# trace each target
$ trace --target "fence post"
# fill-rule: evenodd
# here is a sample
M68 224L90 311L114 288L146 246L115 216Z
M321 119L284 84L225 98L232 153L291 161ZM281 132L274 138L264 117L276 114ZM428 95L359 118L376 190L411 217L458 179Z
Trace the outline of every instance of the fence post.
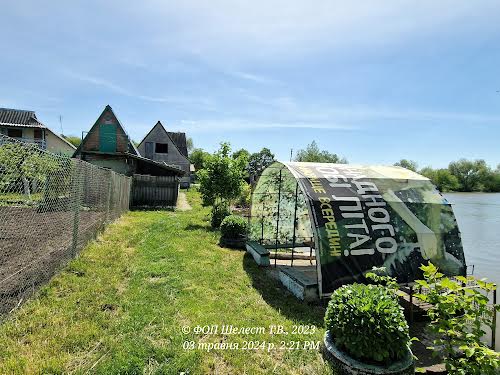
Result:
M75 163L75 169L73 175L73 191L74 195L73 210L73 222L72 245L72 257L76 256L78 241L78 234L80 214L81 197L82 193L81 188L82 188L81 179L81 162L77 161Z
M110 170L108 174L108 187L107 202L106 221L107 222L109 222L109 220L111 205L112 190L113 184L113 174L114 172Z
M497 290L496 287L493 291L493 310L492 329L492 349L495 350L496 344L496 328L497 312L495 308L495 307L497 303Z

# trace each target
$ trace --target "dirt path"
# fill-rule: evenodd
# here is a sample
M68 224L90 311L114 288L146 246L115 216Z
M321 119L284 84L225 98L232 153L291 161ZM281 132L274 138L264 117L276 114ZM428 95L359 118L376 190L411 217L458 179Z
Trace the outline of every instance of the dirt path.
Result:
M182 211L187 211L192 209L187 200L186 195L184 192L179 192L176 208L177 210Z

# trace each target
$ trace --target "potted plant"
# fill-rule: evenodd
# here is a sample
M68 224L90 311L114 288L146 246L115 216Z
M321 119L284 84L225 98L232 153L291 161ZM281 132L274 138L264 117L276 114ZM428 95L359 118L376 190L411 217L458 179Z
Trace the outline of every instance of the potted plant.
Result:
M336 289L328 305L325 317L326 331L324 339L326 357L330 360L340 374L414 374L413 356L410 349L410 343L409 328L401 308L398 303L397 298L391 289L381 285L373 285L353 284Z
M245 247L246 237L248 228L248 224L246 219L240 216L234 215L229 215L223 219L220 226L221 234L220 245L233 248L244 249Z

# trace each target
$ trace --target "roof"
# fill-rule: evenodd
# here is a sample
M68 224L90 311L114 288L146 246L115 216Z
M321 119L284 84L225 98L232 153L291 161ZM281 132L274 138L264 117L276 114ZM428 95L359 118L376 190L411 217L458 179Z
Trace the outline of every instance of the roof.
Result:
M177 147L178 148L180 153L187 158L188 156L187 142L186 138L186 134L182 132L169 132L167 131L168 136L170 137L173 142Z
M37 119L34 111L14 109L4 108L0 108L0 125L6 125L28 127L32 127L45 128L45 126Z
M149 159L139 155L135 155L130 153L125 153L125 155L126 155L133 158L147 163L152 164L166 170L168 170L177 174L181 176L185 174L185 173L182 169L172 165L170 165L164 162L152 161L154 160Z

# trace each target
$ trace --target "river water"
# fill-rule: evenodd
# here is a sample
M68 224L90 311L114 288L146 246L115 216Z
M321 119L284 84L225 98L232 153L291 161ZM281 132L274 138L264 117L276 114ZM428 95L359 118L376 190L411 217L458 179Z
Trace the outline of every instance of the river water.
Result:
M485 277L491 282L495 282L500 288L500 193L446 193L445 196L452 205L462 236L462 241L464 249L465 257L469 273L471 269L470 265L474 265L474 276L481 278ZM496 350L500 351L500 315L497 320L499 326L496 333ZM500 290L497 290L497 297L500 301Z

